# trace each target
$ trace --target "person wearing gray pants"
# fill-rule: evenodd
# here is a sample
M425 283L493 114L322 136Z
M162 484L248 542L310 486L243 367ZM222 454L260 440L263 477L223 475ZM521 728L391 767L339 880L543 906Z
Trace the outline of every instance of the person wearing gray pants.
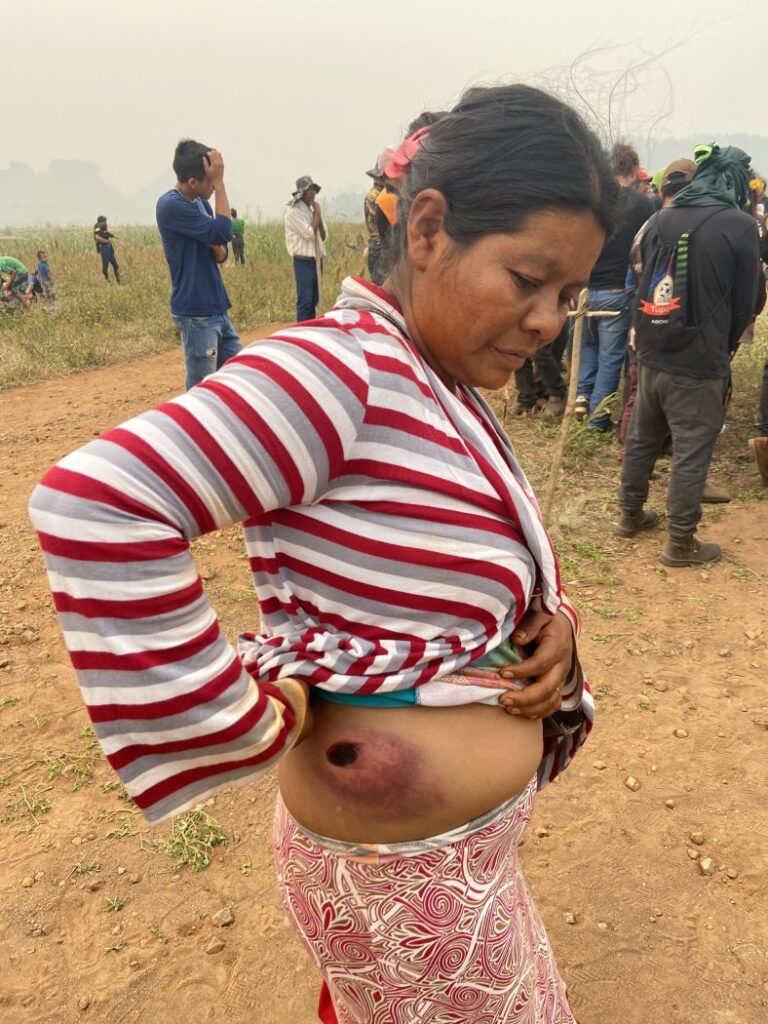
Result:
M700 379L683 376L640 364L637 396L628 435L622 471L619 500L623 518L639 525L639 517L649 517L648 527L657 521L655 512L642 512L648 494L650 477L668 434L672 436L672 466L667 498L668 531L671 543L660 558L664 564L678 565L674 548L686 545L695 532L701 517L701 502L715 443L724 422L724 401L730 378ZM702 561L714 561L721 556L717 544L700 544L699 555Z

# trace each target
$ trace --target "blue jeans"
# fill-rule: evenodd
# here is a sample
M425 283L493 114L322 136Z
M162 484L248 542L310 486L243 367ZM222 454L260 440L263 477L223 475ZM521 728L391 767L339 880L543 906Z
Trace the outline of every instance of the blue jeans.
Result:
M319 291L315 258L293 257L293 266L297 291L297 304L296 321L300 322L314 319L316 315L316 308L319 301Z
M633 294L630 290L589 289L588 307L590 311L605 312L619 312L619 316L602 318L587 318L583 332L578 388L578 395L588 399L590 415L608 396L617 392L622 369L627 355L627 341L631 320L631 309ZM611 426L609 413L602 413L588 422L591 429L606 430Z
M181 334L186 370L186 389L189 389L220 368L229 359L236 355L241 349L239 337L226 313L209 316L171 316Z
M99 248L102 264L102 273L106 280L109 280L109 267L112 266L114 275L117 282L120 283L119 265L115 256L113 245L101 245Z

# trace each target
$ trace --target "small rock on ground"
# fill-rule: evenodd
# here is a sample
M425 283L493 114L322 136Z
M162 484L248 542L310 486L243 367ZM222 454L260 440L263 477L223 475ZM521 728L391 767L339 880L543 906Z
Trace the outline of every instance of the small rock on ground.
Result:
M234 918L229 908L223 908L213 915L211 919L214 926L219 927L226 927L230 925L234 922ZM538 835L539 830L537 830Z

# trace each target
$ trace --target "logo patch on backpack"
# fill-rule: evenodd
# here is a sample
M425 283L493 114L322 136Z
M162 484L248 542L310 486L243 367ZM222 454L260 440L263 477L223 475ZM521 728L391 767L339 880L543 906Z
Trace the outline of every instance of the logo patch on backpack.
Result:
M654 350L672 352L682 350L704 326L696 321L696 312L691 305L689 284L690 254L692 240L699 227L724 207L714 209L694 227L674 237L664 238L659 230L660 220L651 223L656 229L645 254L644 264L637 283L637 295L634 319L638 352Z
M661 244L657 252L647 284L647 298L639 298L637 313L657 320L656 326L667 325L675 313L684 314L683 304L687 294L687 282L688 246L690 233L686 232L680 237L675 245Z

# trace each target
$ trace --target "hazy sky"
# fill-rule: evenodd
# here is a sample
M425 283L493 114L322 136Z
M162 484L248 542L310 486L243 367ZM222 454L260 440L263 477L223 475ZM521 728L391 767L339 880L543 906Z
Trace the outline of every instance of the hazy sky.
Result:
M35 4L7 9L19 31L3 39L4 100L0 141L0 170L16 159L42 171L53 158L77 158L97 163L108 186L134 192L168 170L176 140L186 134L223 150L230 199L238 208L278 215L298 175L310 172L328 193L366 187L364 173L384 145L397 139L404 125L423 108L448 106L468 83L507 80L559 82L571 61L597 48L601 51L582 61L577 79L606 122L608 88L632 65L658 56L623 81L613 98L613 124L645 147L646 134L711 137L722 131L765 133L763 88L764 36L749 19L726 13L738 9L713 0L670 4L668 19L662 2L639 5L540 0L524 5L514 0L442 0L389 0L377 4L360 0L212 0L36 0Z

